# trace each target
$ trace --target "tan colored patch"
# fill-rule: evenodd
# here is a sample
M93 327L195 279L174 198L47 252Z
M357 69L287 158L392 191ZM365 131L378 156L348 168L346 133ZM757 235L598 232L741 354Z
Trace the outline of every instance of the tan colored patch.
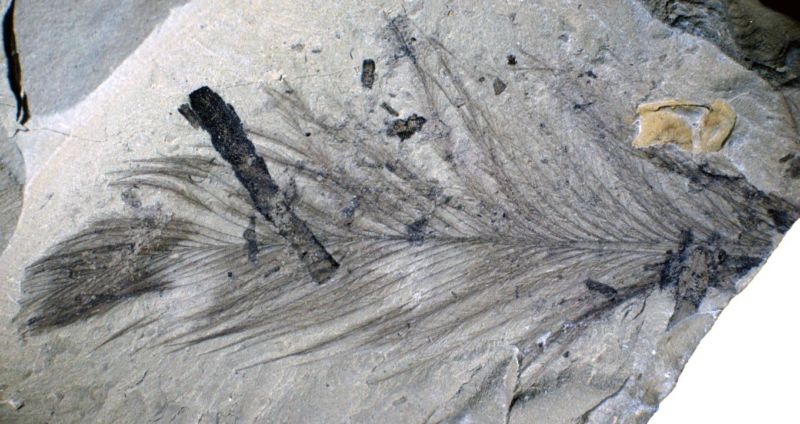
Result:
M668 143L673 143L687 150L692 148L692 132L690 128L684 121L681 116L669 111L654 111L641 114L640 123L641 128L639 134L633 142L633 147L642 148L654 145L662 145Z
M709 110L703 116L699 130L699 150L706 152L715 152L720 150L733 129L736 121L736 115L732 108L725 102L721 100L715 100L710 106Z
M640 148L671 143L675 144L685 150L689 150L694 153L705 152L716 152L720 150L735 126L736 115L731 106L722 100L716 100L709 105L701 103L672 99L662 101L643 103L636 108L639 115L640 130L633 142L634 147ZM690 112L699 109L704 109L698 123L692 119L691 114L680 114L673 112L678 109ZM696 124L696 131L692 132L692 124Z

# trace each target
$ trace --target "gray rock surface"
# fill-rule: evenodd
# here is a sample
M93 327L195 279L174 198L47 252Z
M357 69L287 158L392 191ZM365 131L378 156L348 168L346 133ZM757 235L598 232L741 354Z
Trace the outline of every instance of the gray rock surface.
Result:
M641 0L655 17L674 27L706 39L718 45L723 52L757 73L775 85L796 84L800 73L800 25L792 18L767 7L758 0L710 0L701 2L686 0Z
M55 3L45 0L17 1L15 15L15 32L23 70L23 86L29 97L29 106L32 114L48 114L65 109L77 103L94 90L147 36L167 15L172 7L182 4L187 0L83 0Z
M59 68L61 85L37 93L26 83L33 111L25 130L13 136L26 160L26 200L13 238L0 258L1 422L325 422L638 423L647 421L672 388L686 360L727 302L742 289L800 213L799 145L791 85L778 88L717 44L663 23L641 1L593 2L546 0L522 6L517 2L359 2L315 3L194 0L174 10L143 42L122 43L112 72L87 85L69 86L75 71ZM695 153L668 144L639 149L630 146L638 131L637 104L675 98L706 104L721 98L737 112L734 129L719 152ZM327 280L313 279L295 229L306 228L339 265ZM187 95L206 85L232 106L205 110ZM251 169L261 156L276 188L259 192ZM219 141L243 131L256 149L239 151ZM18 29L23 71L27 74L26 42ZM374 75L364 75L365 59L374 61ZM83 56L74 63L100 69ZM88 34L93 24L80 25L76 34Z
M24 173L22 156L14 143L8 138L1 136L3 140L0 140L0 251L3 251L14 231L22 206L22 192L24 181Z
M0 84L0 253L4 250L13 233L22 208L23 198L23 188L25 181L25 173L23 157L16 144L13 134L17 127L16 122L17 103L8 84ZM8 71L8 64L4 60L0 68L0 74L7 75ZM6 10L6 2L0 2L0 10Z

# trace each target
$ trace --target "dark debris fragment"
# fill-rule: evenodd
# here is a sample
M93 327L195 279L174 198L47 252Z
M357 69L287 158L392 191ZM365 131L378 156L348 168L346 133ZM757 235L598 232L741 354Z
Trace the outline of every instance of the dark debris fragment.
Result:
M418 246L423 244L424 242L425 235L428 222L427 218L423 217L416 220L412 223L406 226L406 231L409 242L413 245Z
M212 145L224 160L230 164L237 179L249 194L257 211L268 221L274 224L278 232L293 248L313 279L320 284L325 282L338 270L339 264L316 237L307 224L295 214L291 203L293 196L291 186L282 192L273 179L263 158L257 153L254 145L248 138L241 121L235 110L210 88L204 86L189 94L190 106L201 127L209 133Z
M370 89L373 87L375 80L375 72L376 66L374 60L370 59L365 59L362 64L361 82L363 87Z
M190 124L194 129L199 129L200 125L199 118L191 108L189 104L182 104L178 109L178 111Z
M588 290L600 293L601 294L609 299L615 299L618 294L618 290L614 288L609 285L602 283L592 279L588 279L584 281L584 283Z
M800 178L800 155L794 154L796 155L788 154L783 157L778 161L781 163L787 163L787 168L785 172L788 177L795 179Z
M394 120L387 130L387 134L390 136L398 136L403 141L411 137L416 132L422 129L423 125L427 122L426 118L417 115L417 114L413 114L406 119L398 119Z
M495 79L493 83L493 87L495 95L499 95L503 93L507 87L507 84L498 78L495 78Z
M400 114L395 109L386 102L383 102L380 106L388 113L393 116L397 117Z
M250 216L250 222L249 226L243 233L243 238L245 241L248 254L248 260L254 265L258 265L258 257L259 249L257 237L256 226L256 220L255 216Z

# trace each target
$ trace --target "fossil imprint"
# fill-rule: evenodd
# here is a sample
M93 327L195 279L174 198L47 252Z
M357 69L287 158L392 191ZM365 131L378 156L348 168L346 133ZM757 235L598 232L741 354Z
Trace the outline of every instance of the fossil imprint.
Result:
M355 97L358 104L323 110L310 103L311 95L282 82L264 83L250 94L265 99L266 111L241 109L225 87L200 88L187 94L191 106L174 105L189 121L183 123L199 146L192 152L139 159L120 165L112 184L128 207L122 215L101 218L57 244L25 270L17 325L27 337L89 324L115 309L141 302L149 307L134 311L98 348L110 346L129 335L140 334L150 349L206 346L212 354L256 351L257 359L239 363L243 369L279 361L315 361L368 350L378 351L399 368L385 379L432 364L456 352L492 343L513 345L519 351L519 381L512 390L515 403L549 387L544 365L570 357L570 344L592 330L597 319L618 313L635 321L653 293L667 293L675 305L668 314L669 328L697 313L710 292L735 293L734 281L761 263L775 241L798 217L798 209L779 197L760 191L741 176L719 175L692 161L691 153L720 151L735 125L736 115L724 100L705 104L675 101L639 105L640 132L631 146L629 129L619 122L609 122L602 108L582 99L584 84L574 83L575 68L559 69L523 52L503 61L516 72L541 71L559 102L557 114L568 116L573 134L553 133L547 116L520 125L496 104L474 100L479 89L500 100L516 90L510 77L502 85L470 83L462 59L400 16L387 24L392 49L389 62L407 72L413 107L390 107L391 97L368 97L382 91L384 61L364 61L366 73L352 83L365 94ZM170 203L147 200L169 195Z

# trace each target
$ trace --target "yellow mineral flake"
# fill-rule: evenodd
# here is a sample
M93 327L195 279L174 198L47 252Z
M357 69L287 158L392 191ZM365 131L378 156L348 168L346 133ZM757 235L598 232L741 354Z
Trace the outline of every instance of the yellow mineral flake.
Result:
M637 108L640 127L639 133L632 143L635 148L642 148L670 143L676 144L683 149L696 153L703 152L716 152L721 149L734 127L736 118L735 113L729 104L722 100L715 100L710 105L697 102L673 99L659 101L640 104ZM700 109L704 110L698 122L694 122L690 114L680 114L673 112L677 109L689 111ZM696 131L692 132L692 123L697 127Z
M699 150L706 152L715 152L720 150L733 129L736 121L736 115L732 108L725 102L721 100L715 100L703 116L699 128Z
M692 133L691 129L684 121L681 116L669 111L654 111L643 113L640 118L640 131L633 143L633 147L642 148L654 145L662 145L668 143L673 143L685 149L692 149Z

